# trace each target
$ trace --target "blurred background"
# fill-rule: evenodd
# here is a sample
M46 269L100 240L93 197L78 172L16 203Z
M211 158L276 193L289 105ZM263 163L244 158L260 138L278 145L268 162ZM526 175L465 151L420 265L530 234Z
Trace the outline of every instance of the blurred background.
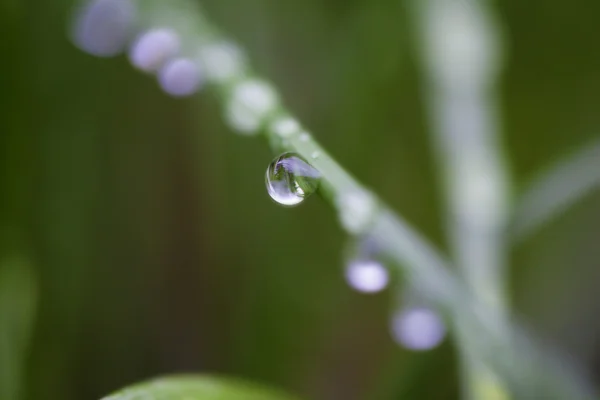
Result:
M309 399L451 399L459 397L458 360L451 339L430 352L412 352L393 343L388 322L397 297L389 291L370 296L353 291L345 284L343 251L347 240L329 206L315 197L293 210L273 204L264 187L264 171L274 156L263 141L233 134L225 125L216 98L208 92L180 100L164 94L152 78L133 69L125 56L99 59L78 50L68 38L75 3L71 0L35 1L3 0L0 4L3 55L0 74L0 400L95 399L127 384L161 374L188 371L223 373L278 386ZM204 7L215 22L245 47L256 70L276 83L287 105L335 158L441 248L448 249L444 239L443 195L430 140L422 93L423 75L417 59L406 0L203 0ZM587 0L528 0L498 0L494 4L503 27L507 57L501 80L503 138L517 196L534 175L598 137L600 128L600 45L600 3ZM514 311L544 340L587 367L594 382L600 382L600 192L596 190L511 252L510 290Z

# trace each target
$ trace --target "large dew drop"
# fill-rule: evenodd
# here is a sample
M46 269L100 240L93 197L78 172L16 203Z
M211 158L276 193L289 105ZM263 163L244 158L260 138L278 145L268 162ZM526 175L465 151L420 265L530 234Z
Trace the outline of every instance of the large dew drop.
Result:
M268 192L272 199L278 203L285 206L294 206L300 203L317 190L320 179L320 173L297 154L288 152L281 155L273 160L266 171L266 184Z

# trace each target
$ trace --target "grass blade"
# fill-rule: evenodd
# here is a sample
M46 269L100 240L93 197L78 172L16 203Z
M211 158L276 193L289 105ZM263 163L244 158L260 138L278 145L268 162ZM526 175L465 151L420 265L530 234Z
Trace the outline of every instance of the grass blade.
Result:
M206 375L179 375L159 378L131 386L102 399L103 400L202 400L292 400L297 399L278 390L235 379Z

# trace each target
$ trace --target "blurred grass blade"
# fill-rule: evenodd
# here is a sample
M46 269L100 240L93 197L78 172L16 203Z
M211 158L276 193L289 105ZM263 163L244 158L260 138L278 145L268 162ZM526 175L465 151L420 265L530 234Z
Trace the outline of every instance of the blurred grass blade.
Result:
M477 346L470 346L483 357L483 361L499 371L500 379L514 384L516 393L523 391L536 394L525 398L587 399L596 397L588 394L594 391L586 385L575 380L561 368L553 368L552 364L564 365L560 359L551 363L541 359L521 360L523 352L513 346L513 336L530 346L534 354L541 352L525 333L516 334L510 322L499 324L498 312L491 309L488 293L481 293L480 298L474 296L472 287L465 285L463 278L450 268L445 258L402 218L391 211L373 194L359 183L319 145L309 133L298 129L291 133L283 133L276 122L290 118L281 101L277 90L268 82L255 76L245 59L239 58L225 76L220 75L217 68L207 74L207 82L219 93L229 126L243 134L265 135L274 152L294 152L311 161L311 165L319 171L322 177L320 192L339 214L339 221L346 232L354 236L371 236L376 240L383 256L403 272L408 282L452 321L454 327L459 327L477 341ZM178 23L174 24L163 11L159 1L144 2L139 11L148 27L165 26L173 28L190 43L195 42L205 50L227 39L204 15L195 2L184 0L168 3L173 7L181 2L181 11L176 12ZM498 205L496 195L505 191L489 190L483 175L478 173L474 188L481 186L486 190L476 190L469 204L479 203L479 197L485 197L492 204ZM214 52L202 51L199 62L205 67L216 63ZM519 363L531 365L532 379L525 378L513 367ZM499 393L488 384L490 374L485 374L485 393ZM504 227L503 221L494 222L493 234L503 235L495 225ZM245 392L242 397L218 397L224 399L253 399ZM471 85L472 75L463 73L464 83ZM241 118L236 111L237 107L250 111ZM237 53L245 53L237 44L229 43ZM199 398L212 399L202 392L200 387ZM561 393L559 397L547 396L548 393ZM174 392L178 399L187 393ZM143 391L141 398L152 399L157 397L147 397ZM109 400L121 400L119 396ZM174 397L162 396L167 400Z
M559 215L580 199L596 188L600 187L600 139L597 139L564 161L540 175L523 195L516 207L514 218L513 234L515 241L520 241L534 233L552 218Z
M153 400L280 400L297 400L297 399L278 390L232 378L228 378L208 375L181 375L160 378L133 385L107 397L101 400L132 400L136 399Z
M0 400L15 400L23 398L22 390L25 386L23 380L24 371L35 312L37 292L35 278L28 262L21 258L14 257L8 259L0 260Z

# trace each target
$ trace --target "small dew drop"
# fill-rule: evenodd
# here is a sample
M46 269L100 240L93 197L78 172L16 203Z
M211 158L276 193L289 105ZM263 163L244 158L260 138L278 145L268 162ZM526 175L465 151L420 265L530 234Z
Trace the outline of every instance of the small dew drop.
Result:
M436 312L428 308L420 307L412 307L402 311L393 318L392 325L392 335L397 342L407 348L413 350L421 351L430 350L438 346L443 340L446 333L446 329L444 323Z
M358 261L352 261L346 268L346 272L345 276L348 284L357 291L365 293L376 293L381 291L387 287L389 281L389 277L387 269L377 261L371 260L362 260Z
M135 8L133 2L129 0L89 0L79 9L75 18L72 33L72 38L75 44L81 49L93 55L101 57L108 57L117 55L125 48L135 19Z
M320 153L319 151L315 151L311 154L311 158L316 160L317 159L320 157Z
M201 75L198 67L192 60L181 58L169 62L159 71L159 82L164 91L173 96L178 97L188 96L194 93L199 87L201 83Z
M308 142L310 138L310 135L308 133L304 132L300 135L299 140L302 142Z
M226 119L231 126L240 133L250 135L258 133L258 129L267 115L275 109L278 101L278 96L272 86L262 80L251 79L239 83L233 90L226 109Z
M367 230L375 218L378 209L376 200L371 194L365 191L353 191L344 193L337 198L337 203L339 211L339 215L342 225L349 233L356 234L360 234Z
M133 44L129 52L129 57L132 64L139 69L148 72L158 70L167 60L176 55L180 48L180 41L179 37L173 30L165 28L156 28L148 31L139 36Z
M299 204L317 190L320 180L320 173L305 161L297 154L288 152L281 155L273 160L268 167L266 174L266 184L267 190L272 199L278 203L285 206L294 206Z
M242 72L246 57L238 46L228 41L220 41L208 44L200 49L200 56L208 81L223 82L236 76L242 74Z
M274 133L283 138L288 138L294 135L300 130L300 126L298 122L294 119L289 117L283 117L274 121L271 127Z

